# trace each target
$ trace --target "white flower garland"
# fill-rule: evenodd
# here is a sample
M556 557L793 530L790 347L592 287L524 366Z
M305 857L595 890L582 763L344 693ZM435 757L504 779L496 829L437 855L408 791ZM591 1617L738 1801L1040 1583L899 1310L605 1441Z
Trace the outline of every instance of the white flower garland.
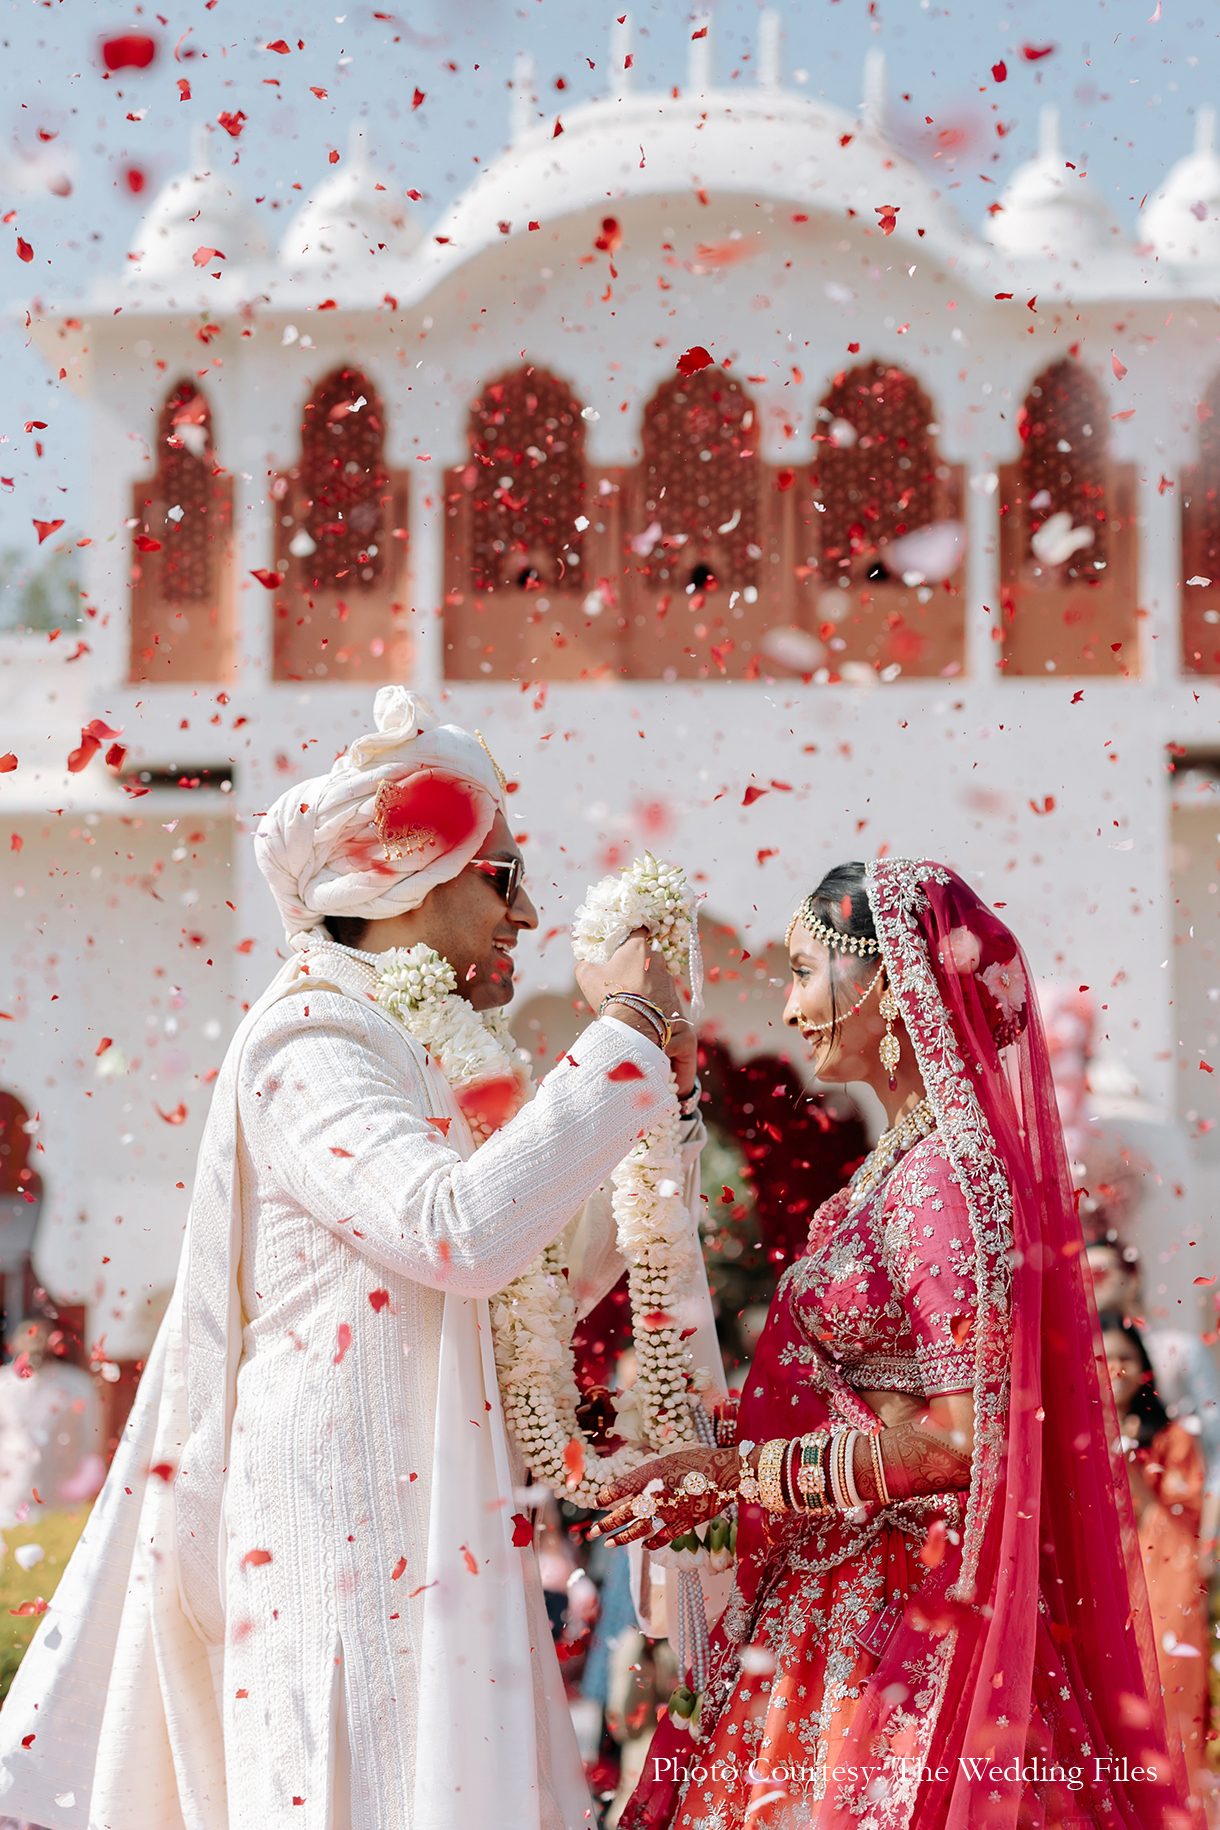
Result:
M697 1441L688 1395L710 1383L708 1375L694 1372L675 1311L695 1265L698 1249L685 1202L676 1097L658 1123L638 1141L612 1174L612 1206L620 1251L627 1264L637 1375L634 1385L615 1400L619 1432L629 1441L610 1456L595 1455L576 1419L578 1395L570 1343L576 1317L558 1246L552 1245L496 1298L492 1313L497 1363L506 1411L534 1479L582 1506L596 1507L599 1488L656 1454ZM605 962L637 928L649 931L670 966L678 965L690 941L694 904L682 870L647 855L591 888L573 923L573 949L578 959Z
M392 949L383 954L377 977L376 999L435 1057L470 1122L477 1146L524 1103L532 1086L527 1057L516 1049L503 1011L477 1013L467 1000L457 995L456 976L450 962L422 942L409 949ZM481 1110L486 1093L504 1087L506 1096L497 1102L497 1124L489 1123Z
M630 1441L610 1456L596 1456L576 1419L579 1394L570 1344L577 1317L558 1240L546 1248L491 1304L494 1346L505 1411L534 1479L582 1506L595 1507L599 1488L658 1453L697 1441L688 1397L711 1382L708 1374L694 1371L675 1312L697 1262L698 1244L685 1206L676 1098L660 1121L636 1143L611 1176L618 1246L628 1266L637 1380L616 1402L619 1430ZM377 998L433 1055L464 1109L477 1109L480 1089L514 1076L520 1088L514 1111L528 1094L528 1076L510 1054L511 1040L503 1013L478 1013L457 992L454 969L430 947L418 946L385 954L378 975ZM691 939L694 902L681 870L648 855L591 889L572 926L577 958L605 961L635 929L647 928L670 966L678 965ZM475 1123L476 1144L485 1140L496 1126Z

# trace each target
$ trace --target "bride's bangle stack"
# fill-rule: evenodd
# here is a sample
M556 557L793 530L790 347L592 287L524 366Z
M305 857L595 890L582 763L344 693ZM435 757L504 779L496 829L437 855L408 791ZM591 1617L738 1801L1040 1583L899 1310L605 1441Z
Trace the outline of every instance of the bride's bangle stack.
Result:
M880 1432L868 1434L850 1427L809 1432L799 1438L774 1438L761 1447L756 1478L745 1459L754 1444L740 1444L743 1464L738 1497L760 1504L769 1512L797 1511L802 1512L852 1511L864 1505L854 1479L854 1458L857 1441L864 1437L868 1442L874 1483L880 1503L890 1504L880 1449Z

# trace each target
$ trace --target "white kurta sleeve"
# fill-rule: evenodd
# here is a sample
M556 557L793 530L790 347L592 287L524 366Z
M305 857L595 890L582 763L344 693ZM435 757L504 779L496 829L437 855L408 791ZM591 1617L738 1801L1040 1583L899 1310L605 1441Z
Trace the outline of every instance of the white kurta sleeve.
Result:
M249 1038L243 1059L238 1105L245 1150L305 1211L374 1262L423 1284L468 1296L489 1296L503 1287L555 1236L641 1133L661 1117L668 1095L668 1062L654 1044L619 1024L591 1023L523 1110L465 1162L446 1141L445 1122L430 1121L426 1078L405 1035L400 1038L382 1016L333 991L310 990L307 1015L301 998L283 999ZM636 1076L611 1080L610 1070L632 1063Z

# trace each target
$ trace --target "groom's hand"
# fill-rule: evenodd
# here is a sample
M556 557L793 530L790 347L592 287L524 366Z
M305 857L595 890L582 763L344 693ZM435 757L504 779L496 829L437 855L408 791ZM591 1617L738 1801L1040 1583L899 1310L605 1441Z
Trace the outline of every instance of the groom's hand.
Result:
M632 992L653 1002L671 1019L682 1011L682 997L661 953L652 950L649 936L644 928L634 931L606 962L579 961L575 968L577 984L595 1015L603 999L615 990ZM615 1009L615 1016L627 1016L626 1006Z

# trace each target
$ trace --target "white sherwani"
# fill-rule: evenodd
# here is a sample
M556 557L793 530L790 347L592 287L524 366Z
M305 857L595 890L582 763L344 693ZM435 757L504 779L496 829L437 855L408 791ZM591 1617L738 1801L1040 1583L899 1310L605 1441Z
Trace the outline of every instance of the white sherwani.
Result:
M402 1027L372 1003L373 969L329 946L290 964L239 1031L221 1073L203 1146L179 1284L108 1483L0 1717L0 1809L58 1830L265 1830L342 1830L349 1801L351 1830L570 1830L592 1821L532 1552L511 1546L515 1463L502 1423L486 1303L554 1237L665 1106L667 1066L656 1048L619 1023L593 1023L523 1111L469 1161L471 1139L447 1084ZM571 1230L588 1244L587 1306L621 1269L594 1208ZM640 1078L610 1081L607 1070L630 1058ZM692 1344L706 1364L713 1343L705 1333Z

